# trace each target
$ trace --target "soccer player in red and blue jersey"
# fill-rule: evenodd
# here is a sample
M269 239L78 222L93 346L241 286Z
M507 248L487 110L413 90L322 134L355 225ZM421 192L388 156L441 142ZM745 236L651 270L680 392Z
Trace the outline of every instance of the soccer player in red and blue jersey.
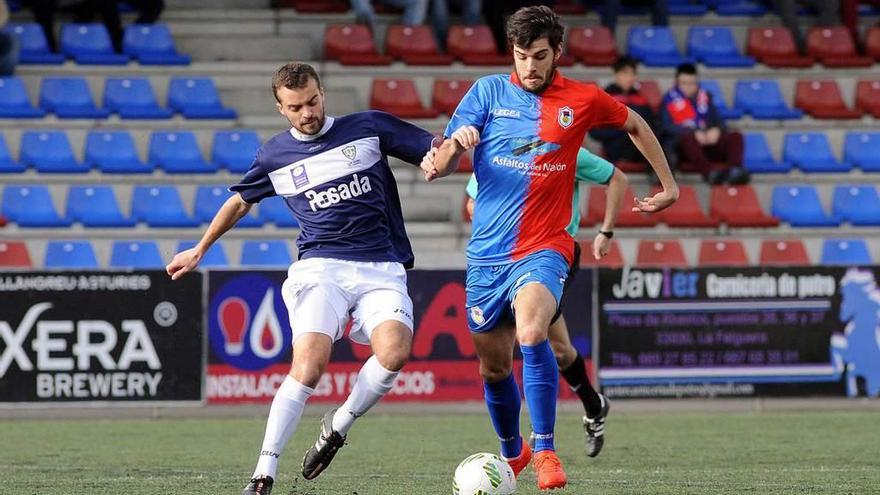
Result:
M577 155L587 131L600 125L624 129L658 174L663 190L652 197L634 200L633 211L656 212L669 206L678 198L678 189L659 144L647 123L637 114L595 86L564 78L555 68L562 51L563 29L556 14L546 6L520 8L508 21L507 36L514 55L515 71L509 75L492 75L479 79L461 101L445 131L446 141L432 153L434 168L424 172L427 181L453 173L463 152L474 148L474 168L480 190L473 217L472 237L467 247L466 302L469 325L480 361L486 403L494 427L501 442L501 453L518 475L532 459L532 451L521 439L519 424L521 401L512 370L514 344L519 342L523 357L523 386L535 435L534 460L538 489L564 488L568 479L554 450L554 431L558 385L558 367L546 332L557 309L568 270L573 260L574 242L566 227L570 222Z

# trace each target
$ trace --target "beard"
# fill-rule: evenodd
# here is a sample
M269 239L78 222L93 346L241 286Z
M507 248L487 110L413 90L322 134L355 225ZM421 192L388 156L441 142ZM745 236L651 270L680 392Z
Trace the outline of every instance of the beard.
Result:
M525 84L522 84L523 89L529 92L536 94L540 94L549 87L550 84L557 68L557 64L553 63L548 71L543 75L543 79L540 85L533 89L525 86ZM525 82L522 79L521 82Z
M313 118L310 122L304 125L299 122L291 121L289 120L290 125L303 135L314 135L318 133L322 129L325 122L325 115L323 114L318 117Z

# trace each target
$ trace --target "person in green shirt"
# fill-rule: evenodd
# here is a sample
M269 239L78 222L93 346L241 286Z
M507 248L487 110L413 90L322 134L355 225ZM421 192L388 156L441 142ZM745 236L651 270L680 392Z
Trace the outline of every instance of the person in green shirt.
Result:
M585 433L585 452L591 458L599 454L604 443L604 424L609 408L608 400L594 389L588 379L584 359L571 343L567 326L564 318L561 313L562 301L549 328L549 339L562 375L583 403L585 414L582 419ZM567 230L573 237L577 234L581 218L580 205L579 182L604 185L608 186L606 209L602 226L592 244L592 255L597 261L608 254L614 227L621 200L627 188L628 180L625 174L609 162L581 147L577 159L576 180L572 201L572 217ZM475 202L478 196L478 183L473 173L465 189L468 196L467 209L468 215L472 216ZM581 253L579 245L575 241L575 257L565 284L562 300L565 300L570 284L578 270Z

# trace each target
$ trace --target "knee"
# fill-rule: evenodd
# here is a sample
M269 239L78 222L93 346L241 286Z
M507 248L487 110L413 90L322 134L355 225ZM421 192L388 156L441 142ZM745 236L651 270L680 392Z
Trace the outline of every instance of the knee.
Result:
M550 342L555 358L561 370L566 367L574 360L576 352L573 347L551 340Z
M402 346L405 348L399 348L385 349L376 353L376 358L381 366L390 371L397 371L401 370L408 360L410 352L409 346Z
M526 323L528 324L518 325L517 332L517 339L520 345L535 345L547 340L548 336L547 328L533 323Z
M481 361L480 370L481 377L485 383L493 383L501 381L508 377L512 371L512 363L492 363Z
M315 388L317 385L324 371L325 366L321 366L307 363L294 363L291 368L290 375L292 377L300 383L310 388Z

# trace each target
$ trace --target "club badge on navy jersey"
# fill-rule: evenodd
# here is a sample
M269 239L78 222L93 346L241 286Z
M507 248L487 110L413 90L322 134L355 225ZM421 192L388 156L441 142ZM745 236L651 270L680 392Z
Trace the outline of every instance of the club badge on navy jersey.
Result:
M559 109L558 118L558 122L563 128L567 128L571 126L573 122L574 118L574 112L569 106L565 106Z

